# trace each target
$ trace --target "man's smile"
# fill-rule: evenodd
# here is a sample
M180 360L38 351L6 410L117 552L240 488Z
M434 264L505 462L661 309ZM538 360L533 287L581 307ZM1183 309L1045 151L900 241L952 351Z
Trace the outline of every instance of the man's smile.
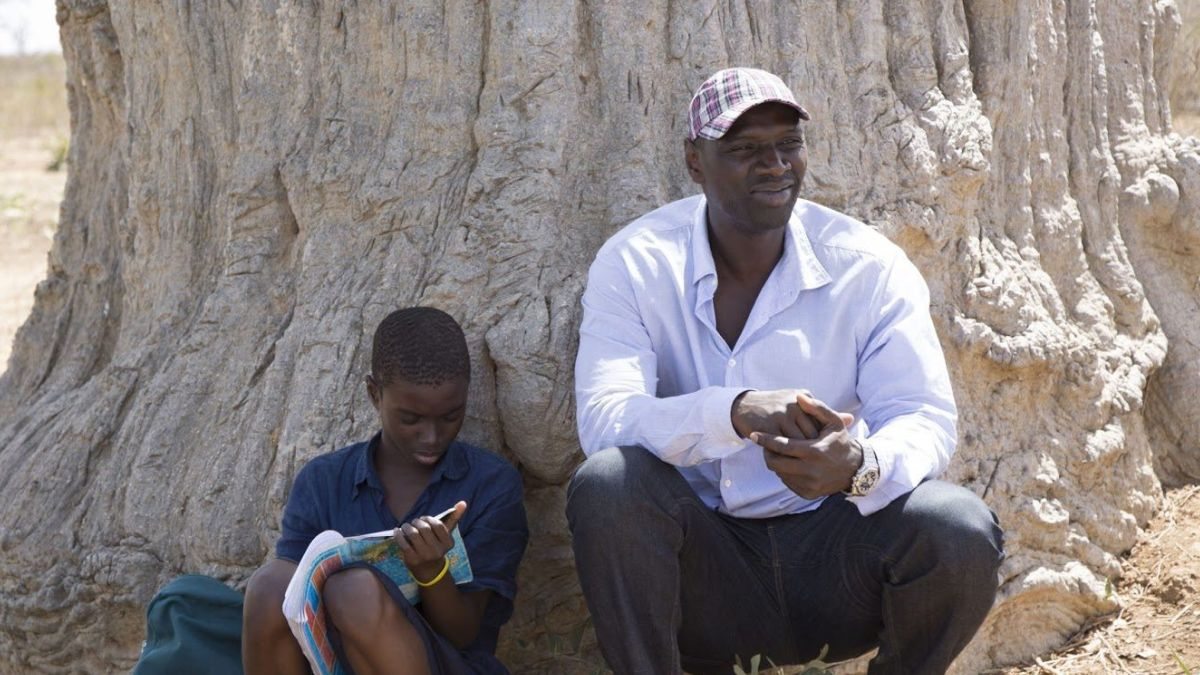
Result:
M763 192L772 193L788 191L793 187L794 183L790 182L773 182L769 183L765 182L759 184L752 188L751 192Z
M795 184L791 182L760 183L751 189L751 196L754 200L771 207L783 207L791 205Z

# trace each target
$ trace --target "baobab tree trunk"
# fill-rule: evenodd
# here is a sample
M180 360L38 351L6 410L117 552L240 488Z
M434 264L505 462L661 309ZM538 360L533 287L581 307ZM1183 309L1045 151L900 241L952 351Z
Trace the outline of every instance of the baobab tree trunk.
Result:
M466 436L511 458L524 473L534 537L520 576L521 596L500 651L517 673L589 671L597 658L573 571L562 509L564 484L579 459L573 424L572 368L583 278L594 250L622 225L651 208L691 192L680 153L689 92L710 72L730 64L763 66L784 76L813 115L806 197L846 211L877 227L907 250L927 276L962 411L960 449L948 477L974 489L999 513L1010 537L1001 601L958 665L965 672L1026 657L1061 641L1090 616L1113 608L1105 587L1161 496L1159 477L1179 482L1200 475L1195 443L1200 412L1195 278L1200 237L1200 142L1173 135L1161 82L1178 20L1170 0L872 0L865 2L578 2L445 0L180 3L58 0L73 126L68 187L48 272L0 384L0 670L109 671L131 665L143 635L143 605L161 583L179 572L207 573L237 585L269 555L291 478L307 458L371 434L375 422L362 383L373 325L395 307L423 302L451 311L467 329L475 366Z

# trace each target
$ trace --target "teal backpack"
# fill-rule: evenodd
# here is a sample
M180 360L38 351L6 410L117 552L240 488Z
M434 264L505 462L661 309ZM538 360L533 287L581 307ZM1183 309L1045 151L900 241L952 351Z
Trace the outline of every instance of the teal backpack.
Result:
M132 671L133 675L196 675L213 673L239 675L243 672L241 661L241 643L243 595L213 578L200 575L184 575L173 580L160 590L150 602L147 612L147 636L139 660Z

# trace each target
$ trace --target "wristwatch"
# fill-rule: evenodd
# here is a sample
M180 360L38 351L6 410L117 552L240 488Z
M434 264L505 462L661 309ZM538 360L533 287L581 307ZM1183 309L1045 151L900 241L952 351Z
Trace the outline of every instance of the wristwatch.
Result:
M851 444L857 447L862 454L863 462L852 478L849 489L845 491L846 495L853 497L861 497L867 495L876 485L880 477L878 458L874 450L857 439L852 439Z

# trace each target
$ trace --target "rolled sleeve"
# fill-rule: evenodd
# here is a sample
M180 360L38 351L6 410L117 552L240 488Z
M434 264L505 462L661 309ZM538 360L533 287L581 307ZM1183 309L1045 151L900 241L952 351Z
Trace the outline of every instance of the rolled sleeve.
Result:
M722 459L745 447L733 428L730 413L733 399L747 388L711 386L690 393L662 398L657 396L657 356L635 300L637 294L616 253L602 250L589 272L589 280L582 300L583 312L575 371L578 429L582 448L587 456L610 446L639 445L669 464L687 466Z
M879 460L881 480L868 495L851 499L865 516L873 513L914 488L922 481L939 475L946 467L955 449L957 412L943 353L930 317L928 288L916 268L904 256L896 256L867 315L874 320L860 357L857 391L863 404L862 415L870 431L869 442Z
M316 497L315 484L315 468L309 463L296 476L283 513L281 525L281 533L275 548L276 557L294 562L299 562L312 539L323 530L319 513L321 504Z
M510 618L517 591L516 577L529 537L521 480L516 470L506 466L505 470L491 480L484 482L488 487L486 496L472 504L475 517L463 528L463 538L470 560L474 580L461 586L462 590L467 592L489 590L495 593L487 609L489 623L498 626Z
M706 453L714 458L724 457L744 447L747 442L734 429L732 419L732 408L734 400L741 394L751 390L744 387L713 387L703 403L702 418L706 432L706 436L714 446L728 448L724 452L713 449Z
M516 580L517 571L528 540L528 531L524 506L520 501L489 506L488 514L472 525L470 532L464 535L464 543L469 553L474 580L463 586L464 590L491 590L510 600L514 599L517 591Z

